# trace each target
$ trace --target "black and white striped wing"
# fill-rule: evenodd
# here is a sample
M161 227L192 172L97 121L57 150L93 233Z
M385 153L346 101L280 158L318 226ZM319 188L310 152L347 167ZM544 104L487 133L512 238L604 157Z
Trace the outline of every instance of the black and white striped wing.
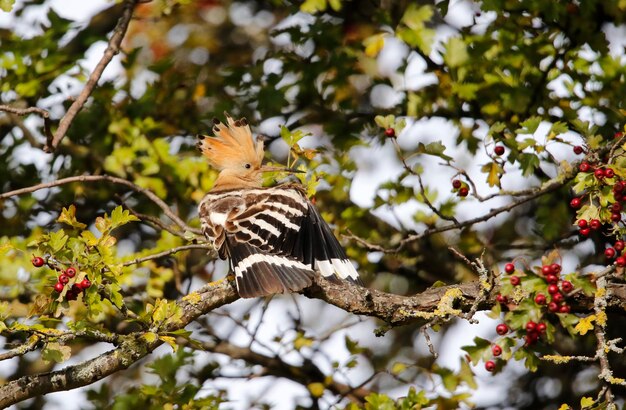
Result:
M360 283L358 274L330 229L300 189L293 186L281 186L272 188L239 190L208 194L200 205L200 215L205 233L217 247L222 258L229 257L237 280L238 291L242 297L253 297L286 292L295 292L311 285L315 270L332 281L347 280Z

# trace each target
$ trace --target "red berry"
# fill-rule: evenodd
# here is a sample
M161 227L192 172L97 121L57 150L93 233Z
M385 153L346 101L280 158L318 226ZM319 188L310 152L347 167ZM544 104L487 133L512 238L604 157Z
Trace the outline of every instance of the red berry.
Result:
M621 213L617 212L615 212L611 214L611 220L614 222L619 222L622 218L622 217Z
M578 232L583 236L589 236L591 231L590 228L583 228L585 229L582 229Z
M615 259L615 264L620 267L622 267L626 266L626 257L622 256L620 256Z
M604 252L605 257L609 259L613 259L615 257L616 253L615 249L613 248L606 248Z
M77 272L75 268L73 267L69 267L65 272L65 273L68 277L73 278L76 274Z
M559 313L570 313L571 309L569 305L561 305L559 309Z
M551 312L556 312L560 309L559 308L558 304L554 302L550 302L548 305L548 310Z
M499 294L496 297L496 301L501 304L506 304L508 301L507 297L503 295Z
M583 146L575 146L574 145L573 150L576 155L579 155L583 153L584 151L582 147Z
M624 183L620 181L619 181L615 183L613 187L613 192L618 193L622 192L624 189Z
M511 274L515 271L515 267L513 263L507 263L504 268L504 269L507 274Z
M591 229L596 230L600 229L602 225L600 221L597 219L592 219L589 224L591 228Z
M487 371L492 372L495 370L496 366L495 362L490 360L486 362L485 363L485 368Z
M535 296L534 300L536 304L542 305L546 304L546 297L544 294L540 293L539 293Z
M32 258L31 263L32 263L34 267L42 267L45 263L44 259L41 257L37 256Z
M551 274L546 276L546 282L549 284L554 284L558 283L558 277L555 275Z
M551 265L543 265L542 268L542 274L547 276L553 273Z
M614 138L621 138L623 135L623 133L621 132L617 132L614 134Z
M572 291L573 289L573 285L570 281L564 280L561 284L561 290L566 293L568 293Z
M603 169L599 168L594 171L594 175L597 179L601 179L605 177L605 173Z
M64 284L57 282L54 286L54 291L58 292L56 293L60 293L62 292L64 288Z
M550 284L547 288L549 294L553 295L559 292L558 286L555 284Z
M556 263L554 263L550 265L554 274L557 275L561 272L561 265Z
M462 184L462 182L460 180L456 179L452 181L452 184L453 188L457 189L461 188Z
M518 286L520 283L520 278L517 276L511 276L510 279L510 283L514 286Z
M77 298L77 293L72 289L73 290L68 291L65 296L68 301L76 300Z
M395 137L395 130L392 128L387 128L384 133L386 137L391 137L389 138Z
M85 290L91 286L91 283L89 279L85 278L80 282L80 284L79 285L82 290Z
M587 227L588 225L588 224L587 220L583 219L579 220L578 220L577 224L579 228L583 229Z
M555 293L557 294L552 295L552 301L558 304L560 304L562 301L563 303L564 298L563 294L559 293Z
M501 335L505 335L508 331L509 329L507 325L503 323L496 325L496 330L497 334Z
M503 155L505 151L505 148L502 146L496 146L494 149L494 153L499 156Z
M580 207L582 203L580 198L573 198L570 202L570 206L575 209L581 208Z
M616 202L612 204L610 208L612 212L620 212L622 209L622 204L618 202Z
M463 187L459 189L458 194L461 197L466 197L468 195L469 191L470 190L466 187Z
M537 342L539 336L537 332L533 332L526 334L524 338L525 340L525 344L528 345L532 345Z
M492 354L497 357L498 356L500 356L502 352L502 348L498 345L496 344L492 346Z
M541 322L539 322L536 328L537 332L541 333L545 332L547 327L545 323Z
M614 170L610 168L608 168L604 170L604 176L607 178L613 178L615 175Z
M586 162L582 162L579 166L579 171L582 172L588 172L592 169L591 168L590 164Z
M68 283L69 281L69 277L67 275L63 274L61 274L58 278L59 283L62 283L64 285Z
M614 249L617 251L621 251L623 250L625 246L625 242L621 240L617 240L614 245Z
M534 332L535 332L537 324L535 322L531 321L529 321L526 325L525 327L527 332L531 333Z

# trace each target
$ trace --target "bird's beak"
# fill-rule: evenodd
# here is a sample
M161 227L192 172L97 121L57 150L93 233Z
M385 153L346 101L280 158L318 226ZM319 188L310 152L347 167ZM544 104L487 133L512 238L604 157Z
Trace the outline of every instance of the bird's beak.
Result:
M292 168L279 167L273 166L262 166L260 170L262 172L276 172L297 173L305 173L305 171L300 170Z

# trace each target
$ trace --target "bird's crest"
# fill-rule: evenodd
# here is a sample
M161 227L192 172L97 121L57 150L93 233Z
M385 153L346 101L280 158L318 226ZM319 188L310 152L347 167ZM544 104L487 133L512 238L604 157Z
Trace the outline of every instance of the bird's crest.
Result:
M199 135L200 140L197 145L200 150L214 168L221 170L236 167L243 163L250 164L252 169L258 169L261 165L264 154L263 142L254 140L250 128L246 119L233 120L226 112L227 125L216 119L213 120L214 124L213 130L214 136L209 136Z

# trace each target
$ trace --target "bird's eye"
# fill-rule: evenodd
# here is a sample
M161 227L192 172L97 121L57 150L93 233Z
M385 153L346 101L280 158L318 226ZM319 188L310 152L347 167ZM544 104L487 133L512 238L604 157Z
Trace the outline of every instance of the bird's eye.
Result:
M251 168L251 164L247 163L244 165L246 169L250 169Z

